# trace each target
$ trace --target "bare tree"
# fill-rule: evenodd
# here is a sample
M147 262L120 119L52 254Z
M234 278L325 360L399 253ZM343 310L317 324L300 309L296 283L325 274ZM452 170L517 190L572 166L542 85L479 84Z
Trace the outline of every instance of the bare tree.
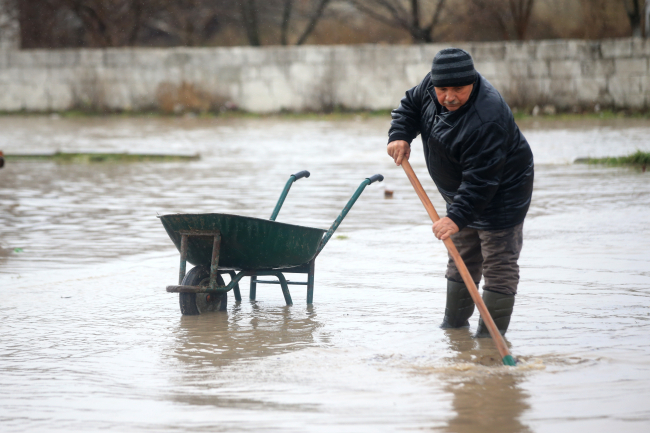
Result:
M239 3L241 18L250 46L260 46L261 42L259 29L258 8L257 0L240 0Z
M516 35L518 40L524 40L529 24L534 4L534 0L509 0L510 11Z
M295 43L297 45L302 45L313 32L331 0L306 1L286 0L267 0L261 3L256 0L239 0L241 21L250 45L257 46L262 45L260 34L260 28L263 24L268 28L279 24L280 30L280 44L289 45L289 34L291 30L291 22L295 20L297 14L301 21L306 21L305 27L300 31Z
M407 31L411 36L414 43L426 43L433 42L435 29L439 22L440 17L445 5L445 0L438 0L427 2L423 2L429 7L422 7L420 0L349 0L357 9L373 19L393 27L398 27ZM428 20L423 20L421 16L429 16Z
M138 33L142 25L143 15L147 2L142 0L62 0L64 6L70 8L82 22L90 46L105 47L131 45L135 43Z
M129 46L162 42L163 45L184 45L191 46L205 44L208 39L221 29L221 22L233 22L232 0L31 0L27 1L11 0L0 1L20 1L21 30L24 47L88 46L95 47Z
M296 45L302 45L313 31L319 21L323 15L325 9L330 2L330 0L320 0L317 5L310 17L308 22L305 28L297 40Z
M205 44L208 39L220 30L223 22L234 20L231 1L226 0L148 0L152 6L148 18L144 23L144 27L161 32L169 37L174 38L183 46L195 46Z
M489 15L497 24L501 30L504 39L511 39L524 40L529 26L533 8L536 0L471 0L474 6L479 10Z
M17 48L20 39L19 18L18 0L0 0L0 49L3 46L10 46L13 48Z
M583 18L582 30L580 36L589 39L596 39L622 37L629 36L629 31L627 25L629 21L624 8L620 0L580 0Z
M642 19L643 0L620 0L623 2L630 24L632 32L632 36L637 37L641 37L642 35L641 19Z
M645 36L646 38L650 38L650 0L646 0L645 3Z
M282 15L281 27L280 42L283 45L288 45L288 36L289 26L291 18L294 0L284 0L284 5Z
M82 21L72 10L66 0L32 0L28 1L18 1L19 12L21 48L54 48L87 46L84 28Z

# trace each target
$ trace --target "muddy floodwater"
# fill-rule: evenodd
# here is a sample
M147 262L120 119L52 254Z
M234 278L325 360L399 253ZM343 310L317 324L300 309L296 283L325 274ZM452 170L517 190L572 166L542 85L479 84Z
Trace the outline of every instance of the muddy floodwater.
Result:
M472 316L470 329L439 330L444 310L446 250L431 234L429 219L401 169L385 155L387 118L330 121L277 119L98 118L0 117L0 149L7 153L50 151L200 152L200 161L81 164L9 160L0 173L0 426L1 432L87 431L362 432L427 431L452 432L650 432L650 173L633 169L571 164L575 158L626 155L638 149L650 152L650 121L521 122L536 159L534 199L525 223L519 292L506 340L519 366L502 367L492 341L471 339L479 314ZM258 285L256 302L248 300L248 277L241 282L243 301L238 304L230 292L227 311L182 317L177 296L165 292L166 285L177 284L179 257L156 214L218 212L268 218L289 175L305 168L312 176L294 183L277 221L328 229L363 178L382 172L386 181L369 186L316 261L314 304L307 307L305 286L290 286L294 305L287 308L278 285ZM435 206L443 213L443 202L428 177L418 137L411 161ZM391 200L384 197L384 189L395 191Z

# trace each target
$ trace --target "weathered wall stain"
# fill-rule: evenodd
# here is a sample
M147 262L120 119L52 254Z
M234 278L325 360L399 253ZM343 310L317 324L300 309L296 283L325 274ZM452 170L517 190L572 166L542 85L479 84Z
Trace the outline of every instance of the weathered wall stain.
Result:
M201 113L211 111L219 111L228 107L228 102L227 98L211 94L203 89L199 86L191 83L183 82L176 84L168 82L161 82L156 89L156 100L155 107L166 113L173 113L177 114L187 112Z

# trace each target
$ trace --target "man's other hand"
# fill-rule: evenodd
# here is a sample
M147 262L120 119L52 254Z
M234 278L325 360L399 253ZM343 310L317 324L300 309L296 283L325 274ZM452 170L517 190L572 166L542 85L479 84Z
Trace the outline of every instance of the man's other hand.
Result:
M437 239L444 240L448 238L459 231L458 227L449 217L444 217L433 224L432 230Z
M403 140L396 140L389 143L387 147L387 152L394 160L397 166L400 166L404 159L408 160L409 158L411 149L409 143Z

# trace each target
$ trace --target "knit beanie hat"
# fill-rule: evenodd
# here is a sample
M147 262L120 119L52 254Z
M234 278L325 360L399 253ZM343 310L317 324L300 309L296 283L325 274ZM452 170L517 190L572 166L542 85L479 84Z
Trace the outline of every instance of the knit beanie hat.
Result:
M442 50L437 53L433 60L431 75L432 84L436 87L458 87L473 84L477 78L477 73L474 67L473 61L469 53L461 49L455 48L448 48Z

